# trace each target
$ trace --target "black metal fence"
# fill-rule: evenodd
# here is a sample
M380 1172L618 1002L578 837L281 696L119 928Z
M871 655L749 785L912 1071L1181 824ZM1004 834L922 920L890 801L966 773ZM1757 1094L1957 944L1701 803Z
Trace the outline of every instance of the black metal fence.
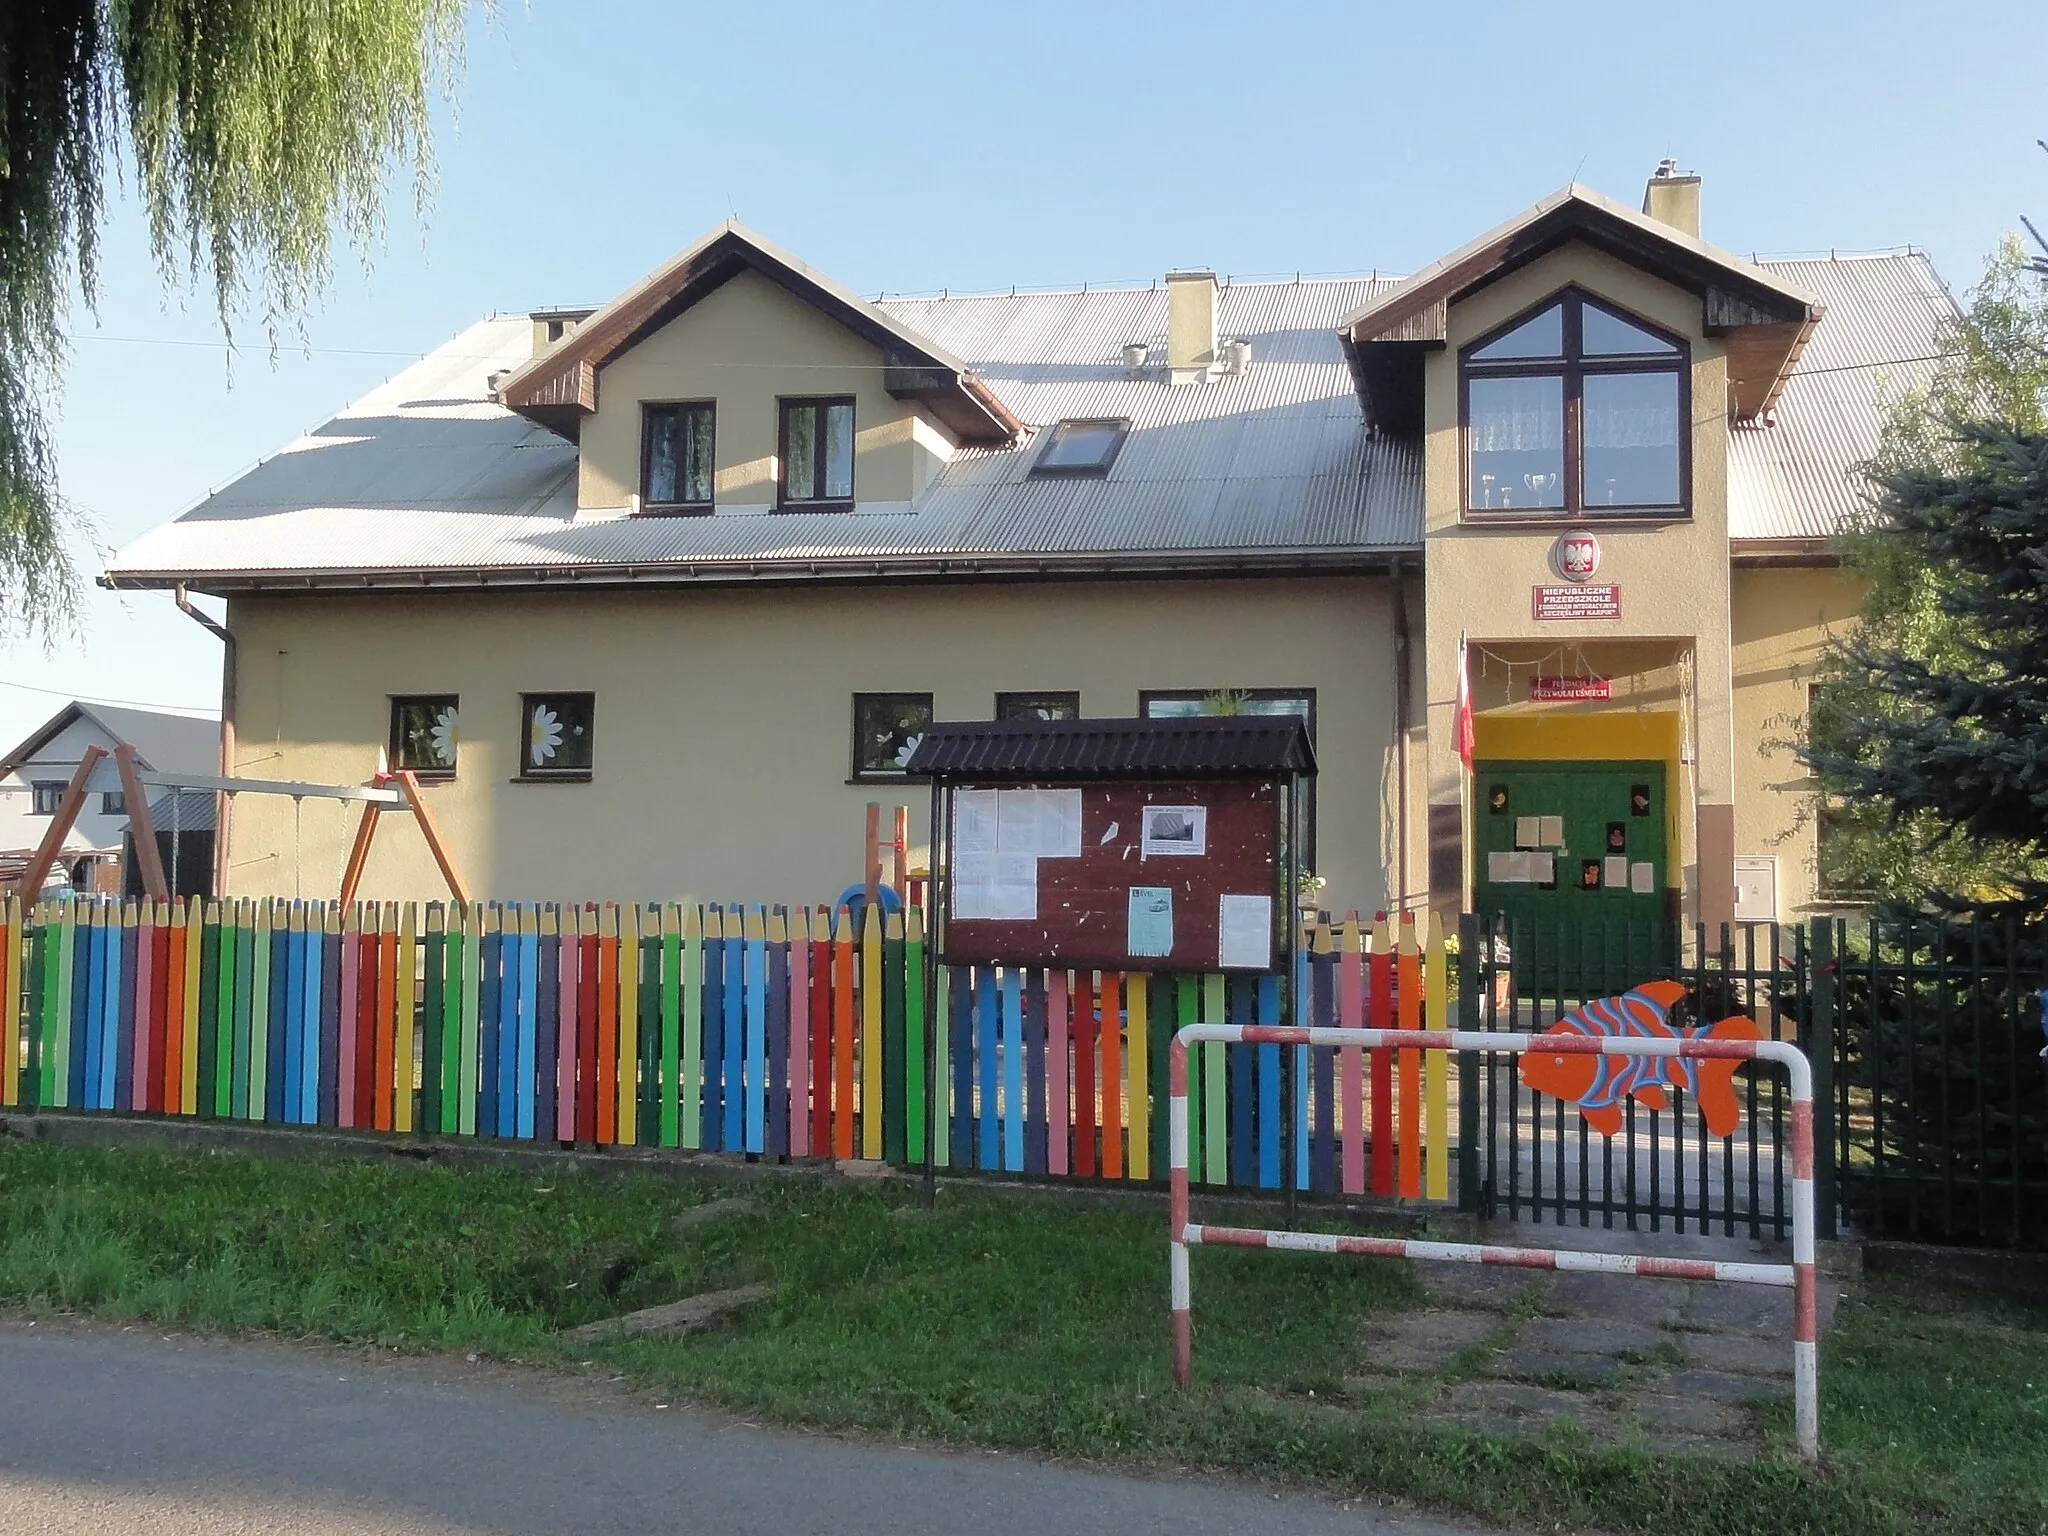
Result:
M1813 925L1815 1012L1830 1028L1834 1046L1832 1135L1841 1209L1867 1234L1986 1246L2048 1248L2048 1060L2043 1060L2042 993L2048 986L2048 924L2008 918L1887 923L1822 920Z
M1735 1014L1751 1018L1769 1037L1797 1042L1813 1062L1817 1118L1816 1217L1823 1236L1847 1222L1860 1233L1975 1245L2048 1249L2048 1059L2043 1059L2043 992L2048 989L2048 924L2007 919L1891 922L1818 918L1803 925L1752 924L1655 936L1621 926L1489 923L1468 914L1460 927L1460 1029L1541 1032L1589 1001L1667 978L1687 989L1669 1022L1695 1029ZM1759 1063L1740 1069L1734 1079L1742 1118L1733 1136L1711 1136L1686 1078L1664 1085L1664 1108L1624 1099L1614 1135L1595 1130L1566 1096L1532 1087L1518 1058L1460 1057L1459 1195L1464 1208L1511 1219L1784 1238L1790 1219L1789 1107L1783 1070Z
M1610 1136L1594 1129L1565 1097L1530 1086L1522 1058L1469 1054L1460 1058L1460 1200L1468 1210L1509 1219L1784 1238L1790 1225L1789 1106L1783 1069L1760 1063L1739 1068L1734 1082L1743 1119L1734 1135L1715 1138L1702 1123L1686 1065L1672 1062L1661 1110L1629 1097L1620 1102L1621 1126ZM1686 935L1644 924L1489 922L1468 914L1461 927L1460 1028L1497 1032L1545 1030L1591 1000L1621 994L1649 980L1675 979L1688 989L1669 1022L1689 1029L1738 1013L1753 1019L1770 1037L1808 1043L1811 1035L1811 950L1805 929L1753 923L1722 930L1715 946L1703 928Z

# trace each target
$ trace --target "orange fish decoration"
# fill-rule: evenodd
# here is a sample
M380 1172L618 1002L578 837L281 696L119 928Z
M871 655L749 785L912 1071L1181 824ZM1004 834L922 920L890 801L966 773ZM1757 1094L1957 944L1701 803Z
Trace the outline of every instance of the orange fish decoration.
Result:
M1692 1094L1709 1133L1717 1138L1732 1135L1742 1120L1732 1078L1741 1061L1733 1058L1689 1058L1547 1053L1535 1048L1521 1056L1519 1078L1529 1089L1577 1104L1587 1125L1605 1135L1615 1135L1623 1125L1622 1099L1633 1098L1655 1112L1668 1108L1667 1087ZM1542 1034L1664 1039L1708 1038L1762 1040L1762 1034L1753 1019L1731 1016L1703 1030L1682 1030L1669 1023L1670 1009L1686 995L1676 982L1655 980L1618 997L1598 999L1568 1013Z

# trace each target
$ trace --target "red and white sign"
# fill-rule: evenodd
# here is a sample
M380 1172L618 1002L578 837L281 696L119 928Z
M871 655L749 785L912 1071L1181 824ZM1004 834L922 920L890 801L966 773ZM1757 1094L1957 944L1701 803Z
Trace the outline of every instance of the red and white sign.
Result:
M1557 540L1554 551L1554 562L1557 573L1572 581L1587 581L1598 572L1601 556L1600 544L1594 533L1583 528L1565 531Z
M1539 676L1531 678L1528 698L1533 702L1605 701L1612 698L1612 680L1606 677L1584 676Z
M1621 615L1621 590L1619 585L1538 585L1532 588L1532 617L1536 620L1590 620L1619 619Z

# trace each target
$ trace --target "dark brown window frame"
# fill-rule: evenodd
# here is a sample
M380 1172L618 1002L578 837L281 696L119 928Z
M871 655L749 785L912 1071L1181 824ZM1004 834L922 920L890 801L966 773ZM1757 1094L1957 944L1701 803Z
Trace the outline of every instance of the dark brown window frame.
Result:
M1132 424L1129 418L1070 418L1059 421L1049 430L1029 472L1034 477L1061 477L1104 478L1114 466L1130 433ZM1064 431L1071 427L1110 427L1116 429L1116 435L1099 463L1085 465L1052 465L1044 462L1059 442Z
M125 791L119 790L102 791L100 809L101 815L125 815L127 811Z
M42 816L55 816L61 809L65 792L68 787L67 780L32 781L30 785L31 795L31 815Z
M1020 705L1029 706L1040 702L1061 701L1071 709L1070 718L1081 718L1081 694L1079 690L1015 690L995 692L993 719L999 720L1034 718L1019 714L1008 714L1005 710Z
M516 783L590 783L594 777L595 690L553 689L520 693L519 729ZM528 755L533 712L536 706L570 698L587 699L590 705L590 727L592 735L592 766L555 769L531 766Z
M777 509L781 511L832 512L852 510L858 491L858 412L855 396L841 395L777 397ZM853 414L852 448L853 461L849 466L849 476L853 481L854 495L843 498L818 497L794 499L790 496L787 477L789 461L788 432L790 414L793 408L812 408L820 411L821 417L827 407L844 404ZM827 476L826 459L823 450L824 437L821 430L818 440L820 450L815 459L813 489L822 492Z
M446 703L456 710L459 730L460 711L460 694L389 695L387 762L394 771L404 766L400 760L400 712L403 707ZM411 770L419 782L446 782L456 778L460 761L459 736L458 737L457 763L446 768L415 768Z
M865 699L925 700L932 721L936 719L935 694L929 691L909 690L857 690L851 695L849 711L849 784L924 782L901 771L869 769L861 767L861 701Z
M1684 522L1692 517L1693 464L1691 354L1689 340L1605 298L1571 284L1549 294L1462 348L1457 356L1461 517L1469 523L1552 525L1562 520L1590 519L1605 522ZM1673 373L1678 379L1679 502L1669 505L1585 506L1583 500L1582 395L1586 375ZM1563 457L1564 505L1552 508L1477 509L1471 505L1470 384L1473 378L1556 377L1563 381L1564 429ZM1585 354L1582 349L1582 307L1588 302L1674 346L1675 356L1644 354ZM1475 354L1549 308L1562 304L1562 358L1475 361Z
M641 401L640 516L707 516L715 510L717 422L716 401L707 399ZM690 411L701 410L711 417L711 497L702 501L653 501L649 495L652 434L650 428L650 415L657 411Z
M1304 699L1309 707L1306 722L1312 748L1317 740L1319 704L1318 691L1313 687L1260 687L1256 688L1206 689L1149 689L1139 691L1138 714L1151 719L1150 706L1156 701L1182 701L1190 699L1205 699L1220 691L1228 691L1252 700ZM1314 871L1319 819L1316 794L1316 780L1311 777L1302 784L1303 825L1301 843L1301 866L1304 871Z

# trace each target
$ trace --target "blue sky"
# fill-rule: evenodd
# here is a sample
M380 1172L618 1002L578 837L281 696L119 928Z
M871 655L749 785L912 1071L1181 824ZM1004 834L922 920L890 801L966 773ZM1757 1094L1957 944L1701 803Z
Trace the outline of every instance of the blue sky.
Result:
M115 206L97 316L80 311L57 435L64 489L93 521L81 565L170 517L485 312L604 301L729 212L861 292L1145 282L1171 268L1205 264L1239 275L1413 270L1573 178L1631 202L1662 155L1704 175L1703 234L1721 245L1768 255L1920 245L1960 292L2021 213L2048 220L2048 110L2040 91L2048 8L2035 4L1780 3L1761 10L1672 4L1130 4L1011 5L810 3L715 7L646 0L507 0L471 28L467 71L438 135L439 180L424 220L414 216L408 180L395 184L388 231L367 261L345 254L332 289L273 362L252 323L231 358L205 295L166 293L130 207ZM33 643L0 644L0 749L72 695L203 708L218 702L218 647L161 595L93 593L82 634L47 657Z

